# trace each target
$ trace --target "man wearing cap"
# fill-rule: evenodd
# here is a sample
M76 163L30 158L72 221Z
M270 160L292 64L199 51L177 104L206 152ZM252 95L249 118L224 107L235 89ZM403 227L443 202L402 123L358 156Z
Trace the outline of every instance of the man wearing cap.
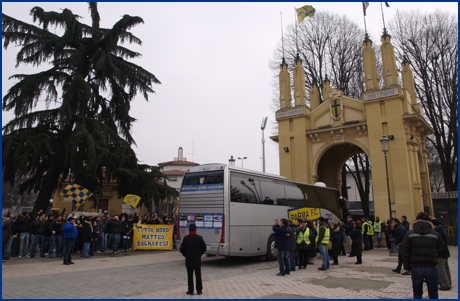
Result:
M431 222L435 227L436 232L440 234L443 241L446 247L440 252L438 252L438 270L440 277L441 281L440 285L439 290L450 290L452 285L450 270L448 262L448 258L450 257L450 254L447 243L447 234L445 230L442 226L440 220L434 218Z
M73 216L68 217L68 221L64 226L64 237L63 258L63 264L65 265L69 265L74 263L71 259L71 255L74 247L75 239L77 238L78 232L77 228L75 224L75 221Z
M180 252L185 258L185 262L187 270L188 282L188 289L186 294L190 295L194 295L194 289L193 272L195 271L196 282L196 286L197 294L201 296L203 287L202 285L201 270L201 258L202 254L206 251L206 244L202 236L198 235L196 231L196 225L193 223L189 225L189 235L185 236L183 240L180 248Z

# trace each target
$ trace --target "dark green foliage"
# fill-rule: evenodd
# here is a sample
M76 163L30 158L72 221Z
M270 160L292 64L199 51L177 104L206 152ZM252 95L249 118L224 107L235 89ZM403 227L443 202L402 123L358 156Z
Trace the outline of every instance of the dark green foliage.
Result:
M29 64L36 66L49 63L51 68L35 74L19 74L11 76L11 80L17 81L3 98L3 111L14 110L15 118L3 127L3 181L13 183L17 177L27 176L27 180L21 183L20 191L39 192L34 210L45 209L58 184L70 174L74 182L84 186L96 194L107 180L117 180L121 194L138 192L144 200L155 195L154 190L161 186L155 181L163 177L160 172L145 172L145 166L139 166L137 158L131 147L135 142L131 134L131 125L136 120L129 115L131 102L139 92L148 102L148 95L154 92L151 85L160 83L156 76L127 60L142 56L122 46L123 42L141 45L142 41L127 31L143 22L142 18L125 15L110 29L99 28L100 17L95 2L88 5L93 24L87 25L79 22L80 17L65 9L60 12L45 12L41 7L34 7L31 11L32 18L39 26L31 25L2 14L2 37L5 50L10 44L21 45L16 58L16 65ZM47 109L42 111L34 111L38 101L45 102ZM142 178L141 182L133 180L133 173ZM135 191L130 190L132 182L137 184ZM55 28L59 29L63 34L55 34Z
M139 164L136 169L118 169L117 173L118 185L116 188L117 193L123 197L128 194L134 194L140 196L141 198L140 204L144 203L147 207L152 204L146 203L147 200L154 200L156 205L162 199L170 197L178 197L178 191L167 185L166 182L167 178L161 173L159 167ZM153 185L150 183L155 183L158 185ZM149 211L154 210L151 207Z

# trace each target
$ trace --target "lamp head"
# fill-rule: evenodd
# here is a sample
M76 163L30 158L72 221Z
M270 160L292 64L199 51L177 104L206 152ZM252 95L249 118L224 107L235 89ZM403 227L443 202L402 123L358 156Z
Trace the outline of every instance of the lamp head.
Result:
M382 139L380 140L381 144L382 150L385 154L388 152L389 146L389 142L390 140L385 136L387 135L383 135Z

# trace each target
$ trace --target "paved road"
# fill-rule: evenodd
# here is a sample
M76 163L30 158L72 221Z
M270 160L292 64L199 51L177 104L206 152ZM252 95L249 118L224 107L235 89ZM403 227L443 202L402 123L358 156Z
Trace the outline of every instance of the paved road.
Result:
M75 265L65 266L60 259L39 258L13 258L2 265L2 298L64 299L121 298L147 299L154 298L187 298L186 271L183 257L176 251L131 251L114 256L106 252L87 259L74 256ZM203 265L202 269L204 286L203 295L192 297L205 299L236 298L280 299L355 298L379 298L412 299L412 293L410 276L403 276L390 271L396 266L397 258L389 256L387 250L382 248L364 252L363 265L354 265L355 259L340 255L338 266L333 266L327 271L319 271L320 260L315 259L315 265L309 265L307 270L298 270L285 277L277 277L278 269L277 262L265 262L255 258L203 257ZM451 291L439 291L439 299L458 299L458 248L449 246L452 257L449 260L452 275L453 287Z

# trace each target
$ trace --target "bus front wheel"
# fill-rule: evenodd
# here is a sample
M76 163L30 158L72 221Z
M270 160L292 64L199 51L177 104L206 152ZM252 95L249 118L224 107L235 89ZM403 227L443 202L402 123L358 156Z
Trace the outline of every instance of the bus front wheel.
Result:
M273 261L277 260L278 255L278 251L275 247L275 235L273 235L269 237L267 245L267 252L265 258L268 261Z

